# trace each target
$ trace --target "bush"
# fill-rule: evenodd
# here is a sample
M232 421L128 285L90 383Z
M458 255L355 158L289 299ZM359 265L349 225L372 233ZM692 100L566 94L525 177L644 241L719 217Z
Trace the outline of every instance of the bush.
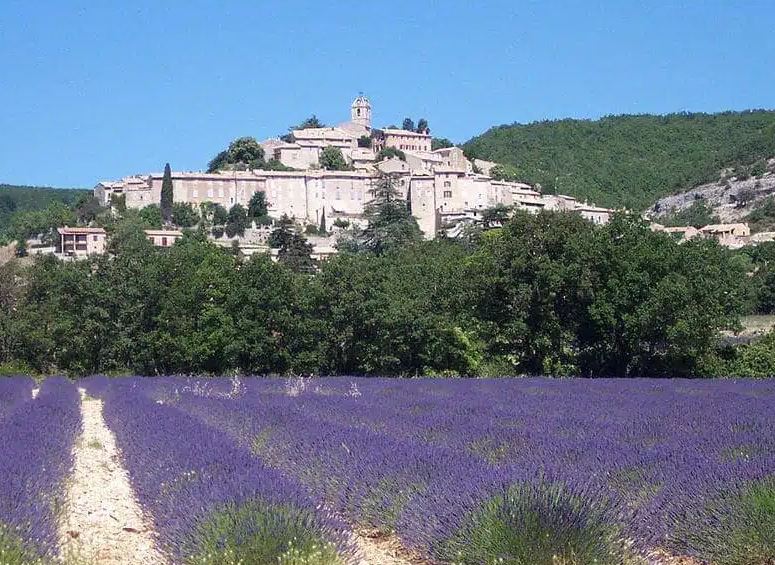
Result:
M335 545L325 539L320 526L312 514L292 507L267 504L256 500L239 505L228 505L213 513L206 522L202 523L188 543L186 563L193 565L236 565L242 563L293 565L313 564L318 565L337 565L344 562L339 556Z
M586 496L575 494L566 487L554 484L548 485L516 484L486 502L468 517L463 526L448 543L444 551L443 559L463 564L506 563L517 565L578 565L595 563L601 565L620 565L633 559L624 546L619 526L608 517L608 508L603 504L598 506Z

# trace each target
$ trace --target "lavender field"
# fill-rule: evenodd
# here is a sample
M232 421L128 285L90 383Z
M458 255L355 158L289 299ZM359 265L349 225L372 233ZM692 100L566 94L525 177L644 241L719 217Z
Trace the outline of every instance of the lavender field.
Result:
M114 435L135 496L150 522L156 545L169 563L377 563L362 559L361 546L372 541L389 541L399 554L391 563L534 564L561 565L644 563L772 564L775 560L775 381L514 379L510 380L280 379L106 378L93 376L76 384L104 404L104 422ZM35 479L53 497L70 458L74 388L66 382L46 382L37 400L26 399L31 383L20 379L15 385L0 384L0 428L6 441L0 449L4 488L0 498L0 546L48 558L55 555L51 506L26 499L22 484ZM12 433L25 418L35 418L35 429L51 431L49 441ZM20 441L34 451L32 459L11 469L5 461L20 453ZM29 408L54 399L58 411Z

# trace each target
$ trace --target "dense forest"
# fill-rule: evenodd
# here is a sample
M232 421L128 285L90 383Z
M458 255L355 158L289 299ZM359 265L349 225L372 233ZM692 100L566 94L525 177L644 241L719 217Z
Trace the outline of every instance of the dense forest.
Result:
M278 263L261 253L248 257L208 241L205 230L193 229L170 249L153 248L142 232L144 225L133 213L113 225L110 254L74 262L44 256L25 263L14 259L0 267L0 363L2 371L90 373L336 374L473 376L531 374L602 376L652 376L761 375L775 370L775 344L772 339L733 349L719 348L720 330L738 328L739 316L759 305L775 309L775 300L767 293L775 274L775 246L755 248L757 256L731 252L708 240L678 245L669 235L653 232L638 218L621 215L605 226L596 226L571 213L518 213L501 228L473 230L460 240L424 241L400 202L388 200L370 216L369 225L338 255L315 267L303 236L281 223L272 235L281 249Z
M504 163L509 175L525 182L540 184L545 192L559 192L607 206L643 210L660 197L717 179L722 168L751 164L761 159L775 156L775 111L754 110L713 114L683 113L664 115L622 115L593 120L569 119L497 126L467 142L464 147L469 156Z
M91 191L76 189L68 189L44 187L20 186L0 184L0 240L3 235L8 233L8 229L14 215L18 213L40 211L48 208L53 204L61 204L72 208L80 199L91 195Z

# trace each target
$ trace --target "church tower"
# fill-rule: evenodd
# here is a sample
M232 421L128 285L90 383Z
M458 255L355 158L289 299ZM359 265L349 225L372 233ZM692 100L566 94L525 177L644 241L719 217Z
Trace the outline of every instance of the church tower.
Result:
M361 93L353 102L351 106L351 121L368 129L371 129L371 106L369 100Z

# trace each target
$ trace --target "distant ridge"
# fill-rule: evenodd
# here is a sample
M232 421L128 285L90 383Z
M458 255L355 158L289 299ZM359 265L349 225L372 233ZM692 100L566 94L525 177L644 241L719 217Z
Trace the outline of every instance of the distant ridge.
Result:
M37 187L33 186L13 185L0 183L0 229L6 226L9 218L14 212L44 209L52 202L61 202L67 205L73 205L84 194L92 192L86 189L72 188Z
M568 119L496 126L465 143L464 147L470 156L515 166L521 181L540 184L545 192L557 191L606 206L643 210L653 204L658 198L717 179L721 169L754 162L775 154L775 110L748 110L739 112L703 113L679 113L664 115L617 115L594 120Z

